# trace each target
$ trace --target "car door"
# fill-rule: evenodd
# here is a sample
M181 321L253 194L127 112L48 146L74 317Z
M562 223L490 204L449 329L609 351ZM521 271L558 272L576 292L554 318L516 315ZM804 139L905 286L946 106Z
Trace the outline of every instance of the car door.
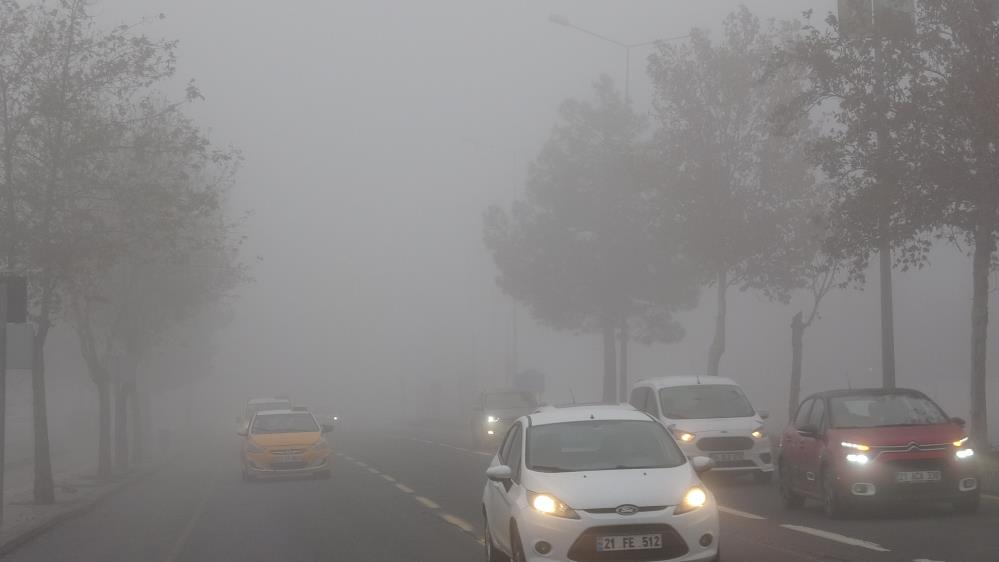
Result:
M490 480L488 484L490 491L490 500L487 504L487 516L491 534L497 546L508 553L512 552L510 545L509 522L516 491L513 486L517 485L514 481L506 482L497 482ZM505 465L511 468L518 483L520 479L520 472L522 440L522 427L520 423L515 423L509 430L499 451L495 465Z
M799 465L804 477L800 488L809 493L817 494L819 490L819 465L824 446L825 432L825 399L817 398L813 402L805 429L813 429L815 432L799 432L800 443L799 450L800 458Z
M800 405L794 417L785 429L781 440L780 455L781 469L788 471L792 485L796 488L801 488L804 478L804 474L800 466L802 460L801 450L802 444L799 430L807 425L811 407L815 399L805 399Z

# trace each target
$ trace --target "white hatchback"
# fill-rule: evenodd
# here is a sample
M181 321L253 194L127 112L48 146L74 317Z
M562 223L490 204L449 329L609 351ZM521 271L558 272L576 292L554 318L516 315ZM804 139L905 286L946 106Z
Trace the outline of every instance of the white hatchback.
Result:
M703 485L697 473L710 469L712 461L704 456L688 460L664 426L652 417L627 405L576 405L569 407L547 407L517 420L510 428L488 469L483 499L486 556L488 561L540 562L579 560L671 560L681 562L719 560L718 547L719 526L717 507L712 493Z
M774 473L773 454L770 440L764 429L764 421L768 416L767 412L754 409L740 386L733 380L721 377L697 376L673 376L639 381L633 388L630 399L631 405L657 418L672 431L679 445L688 457L704 455L715 461L714 470L721 472L752 474L758 483L770 482Z

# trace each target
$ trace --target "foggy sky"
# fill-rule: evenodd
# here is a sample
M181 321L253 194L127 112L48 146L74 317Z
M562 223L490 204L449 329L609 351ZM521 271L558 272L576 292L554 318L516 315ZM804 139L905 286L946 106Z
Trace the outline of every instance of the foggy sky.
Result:
M401 380L413 385L463 372L486 385L502 383L510 325L510 302L494 288L494 268L481 242L481 213L492 202L507 203L521 192L527 164L544 142L563 98L588 96L595 77L606 72L621 86L625 56L621 49L546 21L550 13L565 14L575 23L629 43L685 34L693 25L714 29L740 2L541 0L474 2L464 0L376 1L114 0L100 4L101 18L111 24L165 13L167 19L150 24L149 33L180 40L177 96L188 78L196 78L207 99L190 110L219 141L243 148L247 159L235 195L235 208L254 210L247 229L255 283L241 291L236 320L226 334L216 370L240 401L253 392L307 395L340 408L376 398ZM941 249L929 270L896 276L898 383L928 391L956 415L966 415L970 296L969 264L953 250ZM880 383L879 324L875 275L866 290L831 294L821 319L807 334L804 391ZM728 345L721 371L742 381L757 406L783 411L790 363L789 322L797 308L768 303L756 296L732 294ZM519 330L520 367L535 367L548 374L551 401L567 400L570 385L578 398L597 399L602 365L598 339L553 333L533 325L521 308ZM707 298L696 311L681 316L689 336L677 345L633 349L632 378L703 371L712 330L713 302ZM835 7L833 0L763 0L744 3L762 17L791 17L810 7L821 15ZM631 95L641 110L650 106L644 60L649 51L634 51Z

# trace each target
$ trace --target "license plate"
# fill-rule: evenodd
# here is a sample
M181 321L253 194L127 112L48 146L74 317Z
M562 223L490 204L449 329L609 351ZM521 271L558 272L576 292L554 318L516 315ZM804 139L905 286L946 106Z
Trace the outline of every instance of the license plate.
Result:
M278 455L274 457L274 462L281 463L289 463L304 462L304 456L300 455Z
M623 551L642 550L658 549L662 547L662 534L643 534L645 535L605 536L597 536L597 552Z
M912 472L898 472L896 475L897 482L908 483L937 482L941 480L941 471L914 471Z
M714 460L719 462L726 461L736 461L743 460L743 453L739 452L733 452L731 453L714 453L710 454L710 458Z

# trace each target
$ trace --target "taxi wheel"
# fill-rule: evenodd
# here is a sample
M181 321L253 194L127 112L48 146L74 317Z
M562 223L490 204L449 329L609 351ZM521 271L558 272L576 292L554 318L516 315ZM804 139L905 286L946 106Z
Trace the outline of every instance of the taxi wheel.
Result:
M835 487L835 474L830 470L824 470L822 477L822 491L823 509L826 516L832 519L840 519L846 516L848 510L848 506Z
M779 467L779 487L780 493L784 507L790 509L796 509L804 506L804 497L794 492L791 483L790 473L785 464L781 463Z
M510 562L510 558L496 548L493 542L489 527L487 518L484 515L484 541L485 557L487 562Z

